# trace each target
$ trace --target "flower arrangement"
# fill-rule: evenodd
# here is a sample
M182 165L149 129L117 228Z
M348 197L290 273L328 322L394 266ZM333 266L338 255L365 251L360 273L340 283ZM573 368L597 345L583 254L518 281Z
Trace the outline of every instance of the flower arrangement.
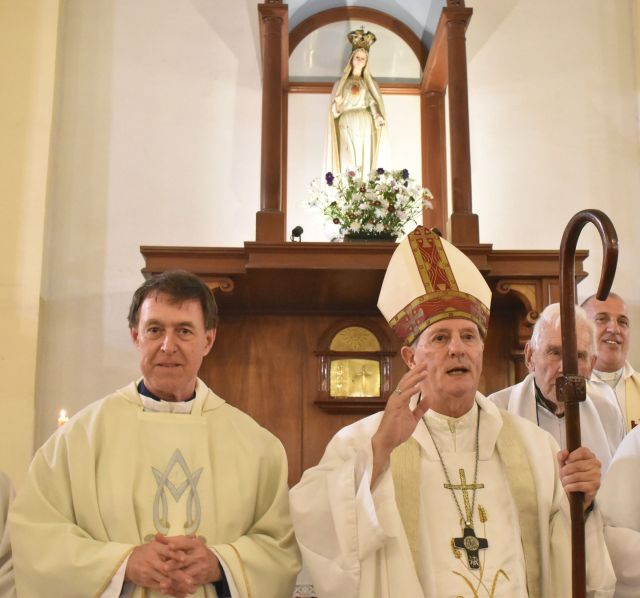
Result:
M366 178L360 178L352 171L341 174L326 173L324 180L316 179L310 185L311 197L308 202L311 207L318 208L338 226L341 234L345 237L367 239L394 239L402 235L404 226L421 214L423 209L432 209L432 194L428 189L420 187L415 181L410 178L408 170L385 170L379 167Z

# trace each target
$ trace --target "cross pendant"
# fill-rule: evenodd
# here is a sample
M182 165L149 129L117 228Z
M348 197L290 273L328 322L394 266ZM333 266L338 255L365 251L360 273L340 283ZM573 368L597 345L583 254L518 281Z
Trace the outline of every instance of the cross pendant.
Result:
M476 536L473 527L465 526L463 530L463 537L458 538L454 538L454 544L456 548L463 549L466 551L467 558L470 569L480 569L479 554L478 556L479 550L488 548L488 541L484 538L479 538Z

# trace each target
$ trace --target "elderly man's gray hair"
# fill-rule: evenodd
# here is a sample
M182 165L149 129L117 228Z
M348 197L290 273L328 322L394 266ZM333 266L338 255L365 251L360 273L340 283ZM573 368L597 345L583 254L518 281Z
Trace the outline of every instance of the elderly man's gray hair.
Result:
M541 336L546 328L560 329L560 303L554 303L547 306L541 313L535 323L530 341L529 342L532 350L537 350L540 345ZM576 329L581 322L587 328L589 336L588 350L590 357L596 353L595 326L593 322L587 315L584 309L577 305L575 307Z

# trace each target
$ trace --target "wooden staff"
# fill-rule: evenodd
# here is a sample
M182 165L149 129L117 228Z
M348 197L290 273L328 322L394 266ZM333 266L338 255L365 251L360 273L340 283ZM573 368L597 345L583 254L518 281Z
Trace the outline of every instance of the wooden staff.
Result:
M598 300L603 301L607 298L615 275L618 255L618 243L616 231L609 217L601 211L589 209L576 213L565 228L560 249L560 300L563 370L563 375L556 380L557 398L565 403L566 445L569 452L581 447L581 438L579 408L580 402L586 399L586 380L578 375L576 326L575 317L575 259L577 240L584 225L591 221L596 227L601 237L603 246L603 262L598 290L596 295ZM584 528L584 494L579 492L572 492L569 497L572 535L572 598L585 598L586 593L585 541Z

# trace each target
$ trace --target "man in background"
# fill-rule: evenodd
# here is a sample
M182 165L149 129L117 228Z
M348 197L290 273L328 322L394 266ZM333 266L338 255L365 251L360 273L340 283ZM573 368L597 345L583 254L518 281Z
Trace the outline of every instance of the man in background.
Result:
M130 336L140 355L141 378L79 412L44 444L33 459L25 486L18 495L10 514L17 592L24 597L48 596L70 598L137 596L261 597L278 598L291 595L299 565L299 555L289 517L286 456L280 441L245 414L223 401L196 376L216 337L217 309L211 291L199 278L186 272L173 270L149 279L134 294L129 313Z
M610 293L605 301L600 301L593 295L586 299L582 305L590 319L594 321L596 330L597 356L593 372L592 378L601 380L610 386L614 391L620 410L623 415L627 432L640 421L640 374L635 371L627 360L630 338L630 321L627 305L621 297L614 293Z
M544 309L535 323L530 341L525 346L525 363L529 371L528 376L520 383L492 394L488 397L499 407L526 418L551 434L562 448L566 448L564 405L556 396L556 379L562 375L562 338L560 324L560 306L555 302ZM610 388L600 382L587 384L587 397L580 405L581 432L582 444L595 453L605 472L625 432L623 421ZM595 359L595 334L593 325L581 308L576 306L576 328L578 359L578 373L589 381Z

